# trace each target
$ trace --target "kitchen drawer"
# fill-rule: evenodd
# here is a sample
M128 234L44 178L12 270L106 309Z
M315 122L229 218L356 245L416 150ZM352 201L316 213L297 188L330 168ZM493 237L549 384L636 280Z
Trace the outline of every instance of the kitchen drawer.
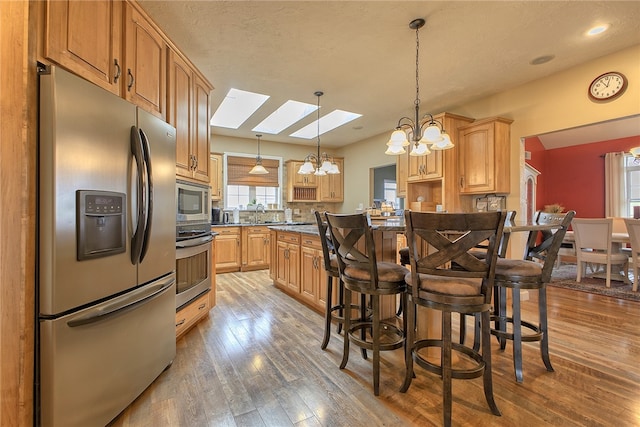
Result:
M278 232L278 241L286 242L288 243L299 244L300 242L300 237L301 237L299 233L282 232Z
M322 250L322 246L320 240L321 239L317 236L305 235L301 235L301 244L306 247Z
M254 234L258 233L261 234L265 233L269 234L269 228L266 226L248 226L243 228L244 232L245 230L247 234Z
M214 231L221 235L240 234L241 230L240 231L240 227L212 227L212 231Z
M209 291L203 295L194 300L194 301L176 313L175 323L176 331L176 339L180 337L199 321L203 317L207 314L210 308Z

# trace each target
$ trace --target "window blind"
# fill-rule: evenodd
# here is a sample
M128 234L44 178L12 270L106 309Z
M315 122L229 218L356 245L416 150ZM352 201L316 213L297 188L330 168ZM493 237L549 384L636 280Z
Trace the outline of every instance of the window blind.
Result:
M270 159L262 159L262 164L269 173L262 175L252 175L248 173L256 163L255 157L227 156L227 185L243 185L269 187L278 187L278 170L280 163L278 160Z

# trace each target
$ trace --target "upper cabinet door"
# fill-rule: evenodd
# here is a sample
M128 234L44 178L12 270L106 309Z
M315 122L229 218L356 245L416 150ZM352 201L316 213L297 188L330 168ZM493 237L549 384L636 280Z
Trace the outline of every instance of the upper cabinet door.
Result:
M160 32L141 14L131 4L127 3L125 9L125 61L123 67L124 95L126 99L164 120L165 117L166 57L166 44Z
M97 85L118 95L122 93L120 83L123 79L122 58L122 1L55 1L49 0L46 4L45 21L44 56Z
M176 175L191 178L193 175L194 161L191 152L190 145L193 133L192 118L192 89L193 81L191 67L181 57L171 50L169 52L169 77L167 115L167 121L176 128Z
M191 150L196 159L194 171L194 179L204 182L209 183L210 151L209 140L210 130L209 117L210 119L209 100L211 87L196 75L194 79L194 134L192 146Z

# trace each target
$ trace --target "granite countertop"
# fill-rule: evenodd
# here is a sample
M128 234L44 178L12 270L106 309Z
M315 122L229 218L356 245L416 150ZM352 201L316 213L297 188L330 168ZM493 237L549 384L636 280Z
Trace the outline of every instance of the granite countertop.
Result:
M236 227L259 226L266 226L270 227L275 226L292 226L309 225L312 223L304 222L295 222L291 223L279 222L264 222L262 223L237 223L215 224L211 224L211 227Z
M294 232L298 232L302 234L319 235L317 224L306 224L285 224L271 225L267 224L271 230L272 229L279 231ZM380 231L403 232L405 231L404 220L396 219L389 219L385 220L380 220L372 221L372 227L374 231Z

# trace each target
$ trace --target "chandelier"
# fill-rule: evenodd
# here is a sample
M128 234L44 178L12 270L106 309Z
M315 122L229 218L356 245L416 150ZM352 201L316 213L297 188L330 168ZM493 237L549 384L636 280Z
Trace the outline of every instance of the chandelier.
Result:
M320 154L320 97L324 93L321 91L317 91L313 93L317 98L317 154L311 153L306 156L303 163L298 170L298 174L308 175L313 173L314 175L321 176L328 174L339 174L340 172L338 167L333 158L324 153Z
M634 147L630 149L629 152L636 160L640 160L640 147Z
M453 148L454 146L449 136L444 129L443 124L439 121L435 120L431 114L425 114L421 119L419 112L420 99L419 96L419 29L423 27L425 23L424 19L418 18L410 22L409 27L415 30L416 34L416 70L415 74L416 82L416 98L414 102L415 116L413 120L408 117L403 117L399 120L396 128L391 135L390 139L387 144L388 147L385 154L392 155L406 154L405 147L412 145L410 155L415 156L423 156L431 153L431 150L443 150Z
M262 159L260 155L260 139L262 136L261 134L257 134L256 136L258 140L258 151L256 159L256 163L254 167L249 171L249 174L267 174L269 173L267 169L262 165Z

